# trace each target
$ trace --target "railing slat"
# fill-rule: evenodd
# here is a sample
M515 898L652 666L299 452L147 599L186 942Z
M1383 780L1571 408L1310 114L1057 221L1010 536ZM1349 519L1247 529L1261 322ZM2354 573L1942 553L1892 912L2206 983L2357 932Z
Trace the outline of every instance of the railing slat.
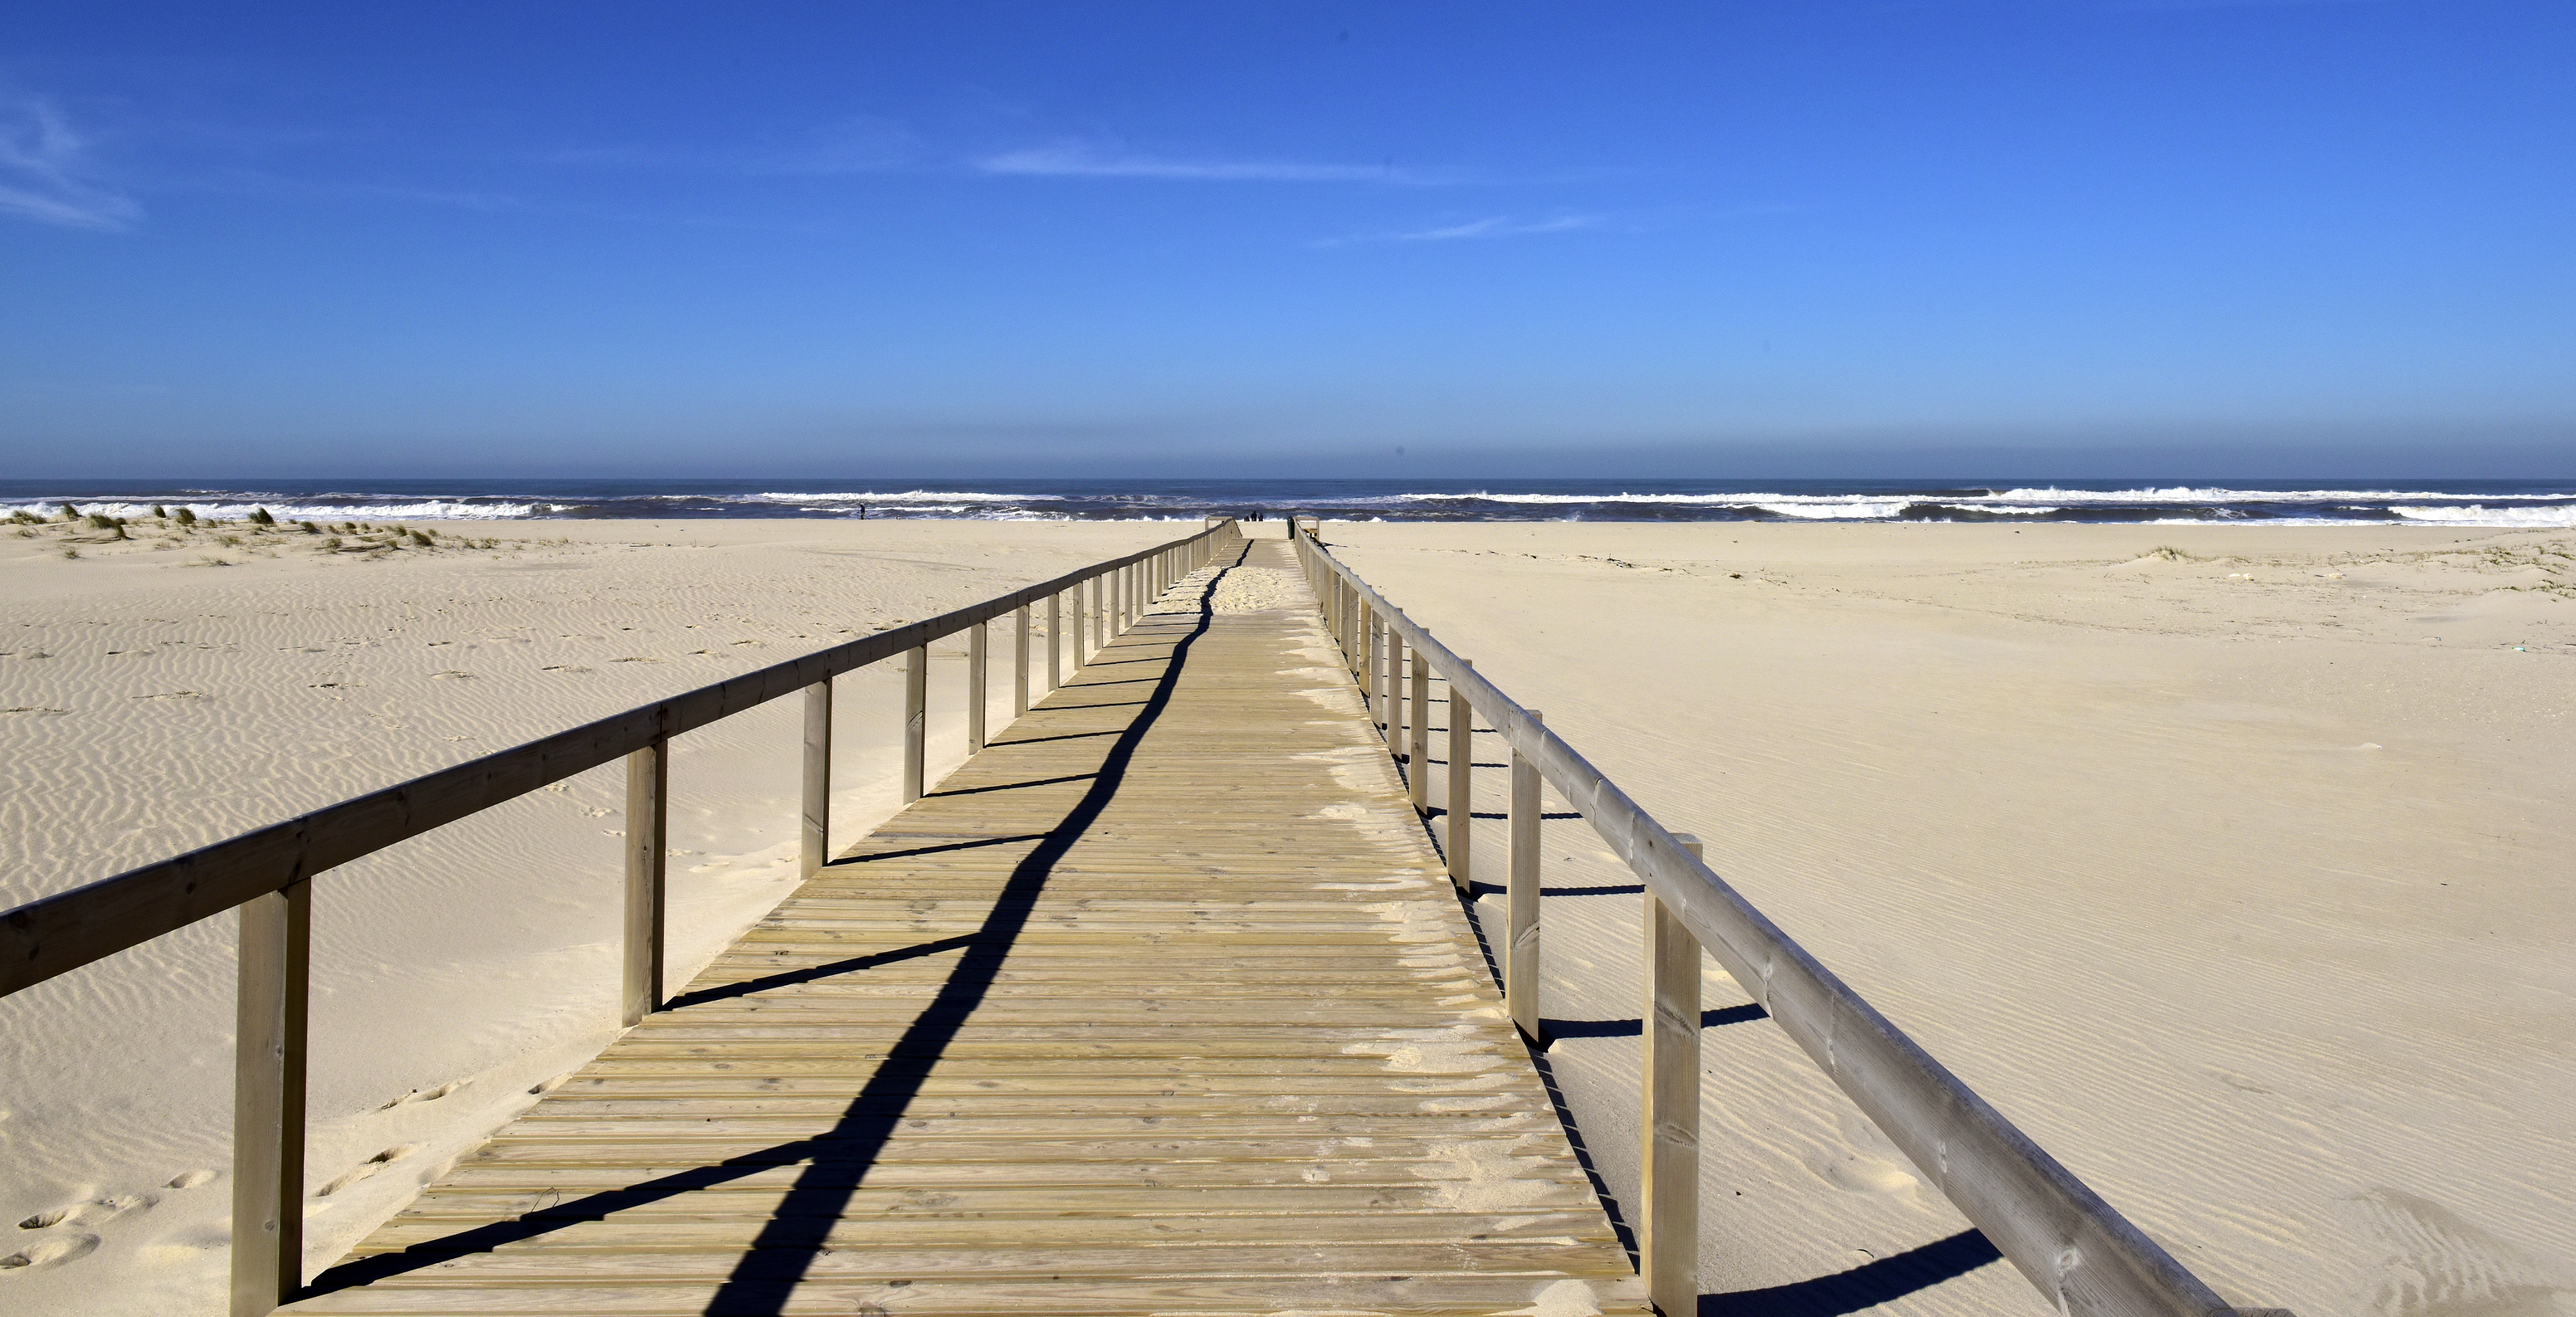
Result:
M1031 699L1031 608L1024 603L1014 611L1014 672L1013 693L1014 717L1024 716L1029 710Z
M307 878L241 903L238 945L230 1305L231 1317L262 1317L290 1299L303 1284L302 1257L311 880Z
M1515 1023L1534 1045L1546 1045L1540 999L1542 918L1539 864L1541 798L1540 777L1535 758L1514 745L1510 760L1506 902L1505 1001ZM1526 710L1526 716L1535 724L1540 714Z
M1696 1313L1697 1285L1701 997L1701 949L1678 919L1650 892L1642 897L1645 974L1638 1240L1641 1270L1654 1306L1669 1317ZM1702 853L1697 839L1676 838L1693 857Z
M810 879L829 861L829 808L832 735L833 686L829 679L806 687L803 716L800 828L800 876Z
M1409 800L1418 814L1426 813L1428 808L1429 719L1427 713L1429 668L1418 651L1408 649L1411 722L1407 755Z
M1454 679L1448 680L1448 747L1447 751L1445 856L1449 874L1461 892L1471 889L1470 851L1472 830L1473 725L1475 714L1468 696ZM1456 668L1472 667L1471 661L1451 658Z
M904 660L904 720L902 730L902 802L909 804L921 799L926 789L926 741L928 650L925 645L906 650Z
M967 752L970 756L980 752L985 747L989 707L988 670L989 624L978 622L968 628L967 701Z
M625 839L625 885L621 1011L623 1025L631 1027L659 1008L663 997L664 971L665 887L667 844L668 740L659 739L627 756L627 797Z

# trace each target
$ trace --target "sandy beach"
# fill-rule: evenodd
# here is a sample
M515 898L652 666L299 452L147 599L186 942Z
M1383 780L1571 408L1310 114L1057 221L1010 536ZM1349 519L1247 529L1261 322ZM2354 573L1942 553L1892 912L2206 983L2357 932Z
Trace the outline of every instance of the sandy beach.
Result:
M2428 528L1709 524L1327 524L1336 552L1569 738L1783 926L2232 1301L2322 1313L2526 1317L2576 1310L2576 967L2567 857L2576 847L2576 538ZM0 540L0 906L13 905L320 804L783 657L1188 533L1186 523L719 521L439 523L429 544L286 533L236 544L95 536L66 559L60 532ZM612 767L331 874L316 889L309 1267L321 1267L613 1033L621 781ZM218 918L0 1002L0 1256L0 1308L33 1314L219 1311L228 1204L232 924ZM2043 1305L1711 964L1707 995L1703 1287L1755 1312L2038 1313ZM1578 819L1547 823L1549 1061L1610 1195L1634 1190L1638 901L1628 876ZM796 712L785 700L674 743L673 962L685 977L793 883ZM899 677L871 671L841 682L835 834L844 841L893 811ZM962 649L948 645L933 672L933 774L962 754Z
M2544 1315L2576 1309L2576 958L2567 855L2576 850L2576 561L2569 537L2414 530L2062 526L1539 525L1458 527L1330 524L1337 554L1565 736L1670 827L1698 833L1716 870L2231 1301L2315 1313ZM1711 962L1706 986L1702 1292L1741 1294L1739 1312L1848 1312L1892 1295L1891 1313L2038 1312L2020 1276L1958 1235L1966 1226ZM1546 1015L1567 1021L1549 1057L1613 1196L1633 1193L1637 1156L1638 897L1585 823L1547 826ZM1500 824L1478 848L1480 882L1501 882ZM1503 773L1485 772L1478 809L1500 810Z

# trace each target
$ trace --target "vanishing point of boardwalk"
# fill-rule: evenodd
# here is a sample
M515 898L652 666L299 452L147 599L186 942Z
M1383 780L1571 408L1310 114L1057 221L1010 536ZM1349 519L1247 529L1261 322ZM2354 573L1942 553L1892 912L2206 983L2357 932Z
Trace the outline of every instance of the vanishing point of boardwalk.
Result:
M1644 1312L1644 1295L1496 993L1474 937L1285 543L1237 541L934 791L851 848L719 957L681 993L439 1181L289 1310L321 1313L1537 1313Z

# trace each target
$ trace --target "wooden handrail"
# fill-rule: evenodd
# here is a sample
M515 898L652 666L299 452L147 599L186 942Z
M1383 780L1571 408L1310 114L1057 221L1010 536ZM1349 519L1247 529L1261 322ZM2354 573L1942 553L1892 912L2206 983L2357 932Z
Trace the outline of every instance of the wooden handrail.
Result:
M1673 921L1665 936L1686 936L1708 951L1919 1169L2062 1314L2110 1317L2247 1317L2279 1310L2233 1308L1762 914L1699 858L1697 842L1667 830L1566 742L1334 557L1319 539L1317 522L1292 521L1292 536L1326 611L1326 621L1367 693L1377 693L1366 633L1384 626L1447 677L1455 707L1470 707L1506 739L1515 767L1511 832L1537 816L1537 803L1521 801L1520 766L1532 763L1641 879L1654 917ZM1660 1255L1641 1259L1650 1283L1688 1277L1696 1237L1654 1219L1695 1176L1682 1177L1673 1157L1656 1158L1656 1109L1697 1088L1696 1048L1651 1049L1665 1067L1689 1062L1690 1076L1646 1075L1648 1161L1656 1170L1640 1233ZM1516 936L1504 951L1511 981L1505 1003L1527 1031L1539 1017L1534 972L1539 925L1531 920L1525 949ZM1470 759L1452 718L1450 845L1463 853L1461 773ZM1515 845L1510 900L1517 935L1523 903L1535 904L1536 875L1525 874ZM1689 1296L1656 1286L1657 1306L1677 1317ZM1654 947L1658 984L1670 980L1674 948ZM1649 1031L1674 994L1647 1003ZM1464 869L1452 868L1459 889L1469 888Z
M0 912L0 996L5 996L307 878L686 732L980 624L1083 583L1220 534L1232 522L928 619L853 640L468 761Z
M1025 706L1028 604L1045 598L1052 628L1062 592L1074 590L1079 628L1081 584L1094 584L1095 627L1106 627L1099 590L1106 580L1169 579L1205 562L1217 535L1238 532L1229 518L1193 535L917 623L879 633L527 743L0 913L0 997L228 909L244 911L237 955L233 1218L230 1294L231 1317L264 1317L301 1290L311 881L314 875L622 756L628 765L621 1021L631 1027L664 1005L669 738L795 691L805 691L800 869L809 878L827 859L832 678L899 653L906 658L906 715L902 746L906 802L920 798L923 779L927 645L971 628L969 749L982 742L986 628L1007 612L1019 623L1017 702ZM1052 630L1049 686L1055 685Z

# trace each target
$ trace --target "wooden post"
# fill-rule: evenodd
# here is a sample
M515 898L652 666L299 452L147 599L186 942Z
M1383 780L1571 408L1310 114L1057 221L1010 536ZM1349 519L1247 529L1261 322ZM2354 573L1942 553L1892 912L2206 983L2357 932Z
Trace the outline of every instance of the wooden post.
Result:
M978 754L985 745L989 702L988 675L989 625L985 622L976 622L968 628L967 721L967 754Z
M1641 1268L1653 1305L1667 1317L1682 1317L1697 1311L1698 1155L1701 948L1677 917L1650 891L1644 895L1645 985L1640 1213L1638 1234ZM1699 840L1686 834L1675 837L1694 858L1703 854Z
M1429 725L1427 713L1428 667L1420 651L1412 651L1409 656L1411 729L1408 750L1408 795L1418 815L1428 810L1427 773L1429 758Z
M650 746L627 755L626 865L622 1023L631 1028L660 1007L665 965L668 739L660 736Z
M1108 621L1106 611L1106 604L1108 584L1106 572L1092 578L1092 653L1096 655L1099 650L1106 645L1108 637ZM1078 656L1077 663L1084 661Z
M253 898L239 906L230 1304L231 1317L262 1317L293 1298L302 1285L307 1025L309 994L310 878Z
M1447 804L1445 848L1448 870L1458 891L1471 889L1470 843L1472 835L1473 710L1469 699L1453 679L1448 685L1449 699L1447 712L1448 740L1446 783ZM1461 660L1462 666L1472 667L1472 661Z
M1047 605L1047 638L1046 689L1051 692L1059 688L1062 680L1062 650L1061 645L1063 592L1049 595ZM1077 585L1075 598L1077 619L1079 598Z
M1374 721L1384 736L1393 716L1386 697L1385 657L1392 631L1381 615L1374 617L1366 660L1364 680L1368 690Z
M902 800L906 805L921 799L925 790L926 730L928 653L925 645L905 651L905 704L903 740Z
M1536 759L1515 746L1511 750L1506 901L1507 928L1505 997L1514 1022L1534 1046L1545 1047L1538 988L1541 942L1541 892L1539 866L1541 791ZM1528 710L1533 725L1542 719L1538 710Z
M1016 609L1014 615L1015 643L1014 668L1014 718L1025 715L1030 707L1032 646L1031 641L1032 609L1024 604Z
M800 871L802 878L812 879L828 861L828 826L833 689L830 679L806 687L804 706L802 796L800 823Z
M1402 654L1404 649L1399 634L1391 624L1382 623L1383 649L1381 677L1386 726L1386 741L1392 756L1402 758L1403 722Z

